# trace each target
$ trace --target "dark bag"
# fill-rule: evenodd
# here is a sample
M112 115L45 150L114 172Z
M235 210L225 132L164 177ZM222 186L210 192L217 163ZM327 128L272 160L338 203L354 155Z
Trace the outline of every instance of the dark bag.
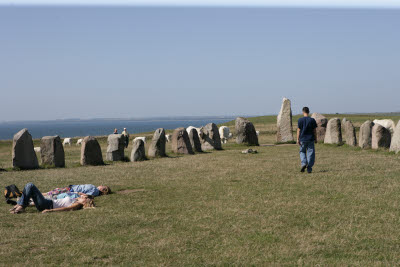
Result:
M15 184L11 184L13 185L6 186L5 189L4 194L6 201L7 204L15 205L18 203L15 201L10 199L15 198L22 196L22 194L20 190L19 190Z

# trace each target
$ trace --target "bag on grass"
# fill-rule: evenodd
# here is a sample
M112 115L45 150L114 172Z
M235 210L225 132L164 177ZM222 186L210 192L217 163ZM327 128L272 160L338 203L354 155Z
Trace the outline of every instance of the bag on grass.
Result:
M15 201L10 199L20 197L22 194L20 190L19 190L15 184L11 184L13 185L6 186L5 189L4 194L6 201L7 205L8 204L16 205L18 203Z

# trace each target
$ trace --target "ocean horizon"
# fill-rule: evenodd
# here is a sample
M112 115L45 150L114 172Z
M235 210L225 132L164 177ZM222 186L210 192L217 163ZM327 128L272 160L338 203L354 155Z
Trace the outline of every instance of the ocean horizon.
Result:
M231 116L209 117L187 117L155 118L131 119L70 119L60 120L38 121L24 121L0 122L0 140L11 140L16 133L22 129L27 128L33 139L41 138L44 136L51 136L58 135L62 138L70 137L97 136L102 136L112 134L114 129L117 128L120 134L125 127L130 134L134 134L154 131L159 128L170 129L174 129L180 127L190 127L188 126L200 127L210 123L221 124L233 120L237 116Z

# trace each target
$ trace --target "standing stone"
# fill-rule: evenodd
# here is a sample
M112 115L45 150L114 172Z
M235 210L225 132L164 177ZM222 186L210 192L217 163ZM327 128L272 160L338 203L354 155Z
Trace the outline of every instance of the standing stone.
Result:
M148 155L151 157L165 157L166 155L166 141L165 130L162 128L160 128L156 130L154 134L148 151Z
M237 136L236 139L237 144L247 143L249 145L259 146L258 138L254 125L248 120L247 119L242 117L237 117L235 123L235 128Z
M374 125L374 124L372 121L368 120L362 124L360 128L359 139L359 147L361 147L363 149L370 149L372 146L372 129Z
M192 147L196 152L202 152L202 146L199 137L199 135L196 129L195 128L191 128L188 135L189 135L189 139Z
M143 161L146 160L145 149L145 145L143 140L141 139L137 139L133 142L133 146L131 154L131 159L130 157L131 162Z
M96 138L91 136L87 136L83 139L81 149L81 157L80 161L81 165L104 165L101 148Z
M317 134L317 141L320 142L324 142L326 131L328 121L326 117L319 113L313 113L311 117L315 119L317 124L316 132Z
M324 143L329 144L338 144L338 145L342 144L342 143L341 122L339 118L333 118L328 121L325 137L324 139Z
M395 128L394 133L392 137L390 149L390 151L397 153L400 152L400 120L397 124L397 126Z
M390 148L391 138L391 131L381 125L377 124L375 124L372 129L372 149L386 148Z
M280 143L293 142L294 140L293 136L292 123L292 119L291 102L288 98L284 98L282 104L281 109L277 118L277 142Z
M42 164L44 165L58 167L65 167L65 156L63 146L61 140L59 136L46 136L41 139L40 151L41 149L41 156Z
M345 131L345 136L346 144L350 146L357 146L357 144L356 131L354 126L352 122L346 119L344 127Z
M200 130L200 134L199 134L201 145L201 149L204 151L214 149L218 150L222 150L222 146L218 128L215 123L210 123L205 126L203 126Z
M16 133L13 138L12 158L13 166L18 168L25 169L34 169L39 168L38 160L34 148L32 138L30 134L26 128Z
M172 135L171 145L172 149L173 152L179 154L194 154L189 138L188 134L185 128L182 127L180 128L175 129Z
M107 145L106 160L111 161L120 161L124 160L125 154L124 156L124 151L126 143L126 141L125 136L124 136L120 134L110 134L108 137L107 141L108 147Z

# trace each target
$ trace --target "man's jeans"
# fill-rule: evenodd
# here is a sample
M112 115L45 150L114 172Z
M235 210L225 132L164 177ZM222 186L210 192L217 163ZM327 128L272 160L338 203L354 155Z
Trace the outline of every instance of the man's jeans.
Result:
M315 161L315 150L314 141L305 141L307 142L301 141L300 144L300 153L301 165L303 166L307 166L307 170L310 171L311 171Z
M52 209L53 205L53 201L45 198L36 186L32 183L29 183L25 185L21 198L18 201L18 205L20 205L26 208L29 204L30 199L32 198L36 207L39 211L42 211L46 209Z

